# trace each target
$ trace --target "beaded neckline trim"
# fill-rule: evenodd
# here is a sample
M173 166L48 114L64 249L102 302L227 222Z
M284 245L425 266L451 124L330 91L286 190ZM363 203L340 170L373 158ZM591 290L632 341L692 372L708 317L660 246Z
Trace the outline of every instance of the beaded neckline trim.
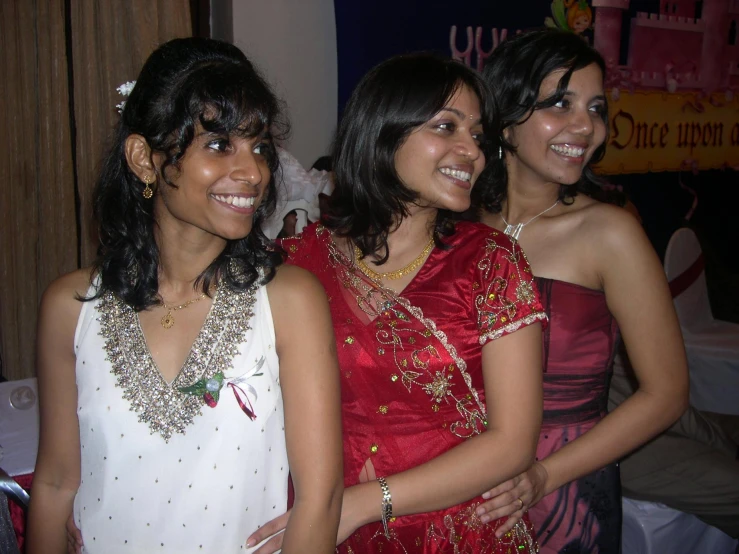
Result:
M104 348L119 386L123 391L123 398L130 402L130 409L138 413L139 421L148 425L152 434L159 433L167 443L174 433L185 434L186 429L201 412L204 402L203 398L186 394L177 389L190 385L202 378L210 378L218 372L229 371L249 328L256 297L255 293L259 285L255 284L244 292L233 291L224 286L217 289L212 307L179 373L170 384L165 381L151 356L136 312L110 292L104 293L97 307L101 329L100 334L105 340Z

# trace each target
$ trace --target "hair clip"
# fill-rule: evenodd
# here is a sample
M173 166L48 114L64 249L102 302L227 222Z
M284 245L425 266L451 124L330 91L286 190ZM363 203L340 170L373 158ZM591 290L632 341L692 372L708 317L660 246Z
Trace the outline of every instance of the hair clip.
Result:
M123 96L129 96L135 85L137 81L129 81L120 85L116 89L119 94ZM118 113L122 114L124 108L126 103L126 99L117 104L116 106Z

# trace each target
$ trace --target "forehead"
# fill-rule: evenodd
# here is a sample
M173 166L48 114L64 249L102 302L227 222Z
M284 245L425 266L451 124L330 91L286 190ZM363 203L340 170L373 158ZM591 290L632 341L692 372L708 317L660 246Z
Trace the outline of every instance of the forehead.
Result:
M480 102L478 96L469 86L463 84L458 87L444 106L444 109L459 112L462 117L476 119L480 119Z
M601 95L603 92L603 76L601 71L597 64L593 63L572 73L568 85L567 90L576 94L587 95ZM542 82L539 92L546 96L556 91L560 81L567 71L566 69L557 69L549 74Z

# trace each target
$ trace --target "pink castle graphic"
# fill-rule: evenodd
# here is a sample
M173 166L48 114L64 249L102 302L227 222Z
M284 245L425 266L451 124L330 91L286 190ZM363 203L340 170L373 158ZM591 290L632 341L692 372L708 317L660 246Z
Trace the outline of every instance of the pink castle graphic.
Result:
M662 88L674 93L677 89L701 90L707 93L723 91L727 92L739 87L739 38L737 28L739 17L739 0L660 0L660 14L638 12L631 22L627 65L619 65L624 14L629 8L630 0L591 0L595 10L594 45L604 57L608 65L607 85L616 88Z

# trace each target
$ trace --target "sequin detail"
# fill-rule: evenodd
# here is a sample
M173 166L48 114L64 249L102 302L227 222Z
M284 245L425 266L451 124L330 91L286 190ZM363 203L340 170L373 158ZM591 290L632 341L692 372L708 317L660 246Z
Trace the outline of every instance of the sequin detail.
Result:
M458 420L449 424L448 430L459 438L467 438L485 431L487 418L486 408L473 384L465 362L458 354L454 345L449 342L446 334L437 328L435 322L425 317L421 308L411 305L408 300L361 273L347 257L340 251L329 237L327 244L330 262L337 270L338 277L343 286L353 294L359 308L371 317L378 319L375 335L380 347L391 356L399 375L394 373L390 376L393 382L399 380L410 393L414 385L420 387L428 396L434 407L444 402L454 407L458 414ZM460 377L454 384L451 377L439 363L446 364L436 346L441 346L458 368ZM318 236L329 231L319 225L316 230ZM389 322L386 326L378 324L383 320ZM410 349L410 355L406 356L405 351Z
M491 532L479 537L482 527L496 525L492 523L484 524L475 511L480 503L475 503L443 517L443 525L430 524L423 538L417 537L414 542L416 549L424 544L435 552L442 554L495 554L501 551L512 554L523 552L535 554L540 551L530 523L526 521L520 521L508 532L499 539ZM370 540L373 544L372 551L381 552L386 545L406 553L411 545L404 545L398 538L398 534L390 527L389 541L380 527ZM498 525L502 524L504 520L498 520ZM472 538L467 538L472 531Z
M474 297L478 316L478 328L482 330L479 340L481 345L537 321L545 321L547 317L544 311L535 311L523 317L516 318L518 311L517 305L506 293L513 297L522 304L531 305L536 302L536 296L530 275L522 275L522 269L529 267L525 255L516 242L509 249L489 237L486 242L482 257L477 263L477 269L480 273L482 282L489 282L488 286ZM497 250L502 250L506 259L515 267L515 272L510 273L507 280L500 277L489 278L492 271L500 269L501 265L493 260L501 254Z
M185 434L186 429L201 412L204 402L202 397L183 394L178 388L190 385L201 379L209 379L219 372L224 373L231 369L233 360L238 353L238 345L244 342L256 299L255 293L259 285L255 284L244 292L231 291L225 286L219 288L215 294L212 307L179 373L171 383L167 383L156 366L147 347L138 316L136 312L110 292L104 294L98 306L101 329L100 334L105 340L105 350L118 386L123 389L123 398L130 402L130 410L137 412L139 421L148 425L152 434L159 433L167 443L174 433Z

